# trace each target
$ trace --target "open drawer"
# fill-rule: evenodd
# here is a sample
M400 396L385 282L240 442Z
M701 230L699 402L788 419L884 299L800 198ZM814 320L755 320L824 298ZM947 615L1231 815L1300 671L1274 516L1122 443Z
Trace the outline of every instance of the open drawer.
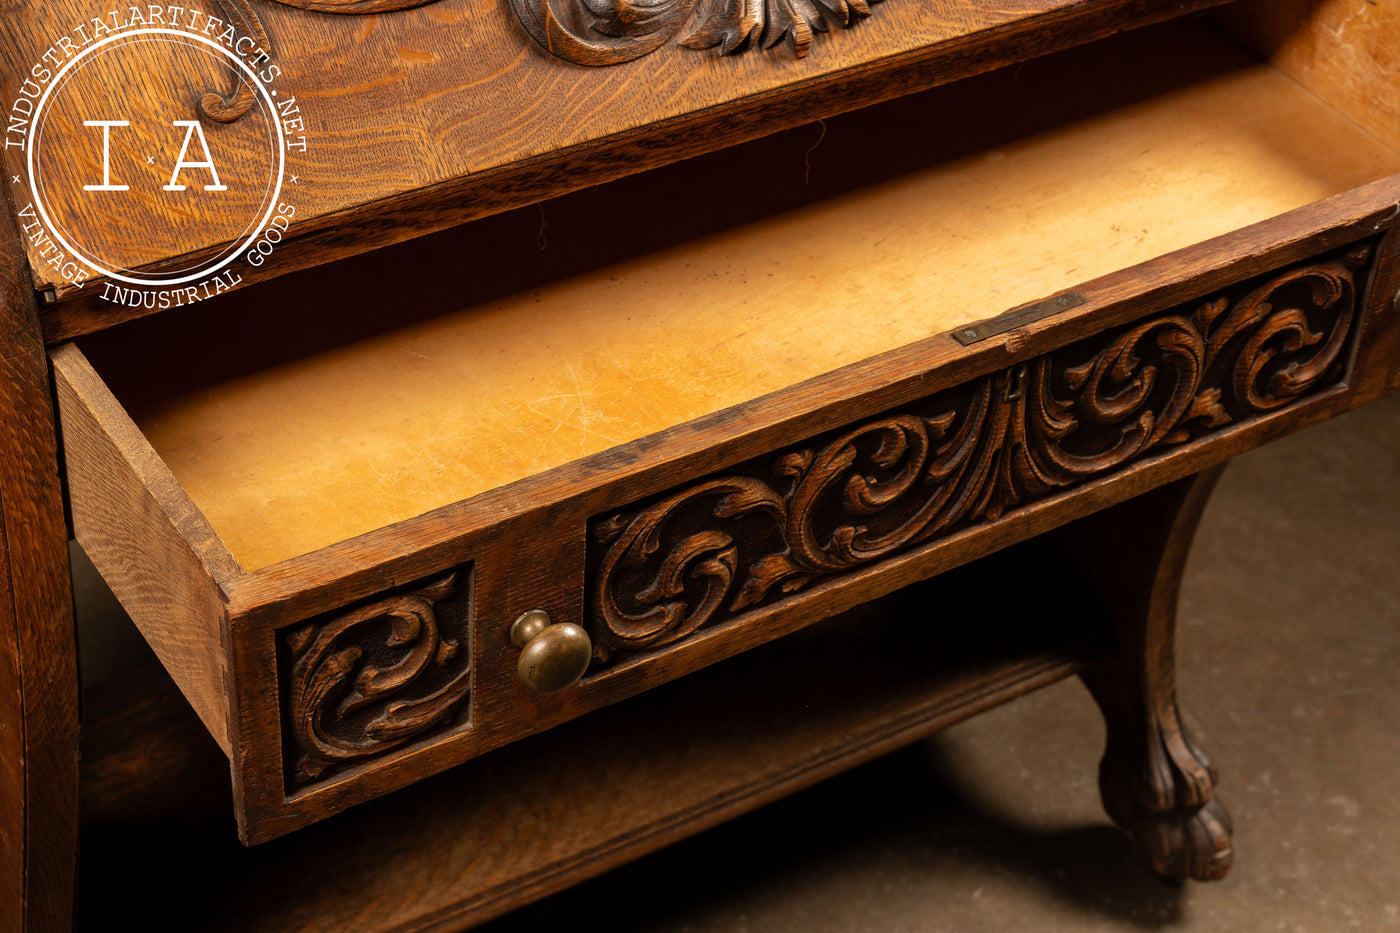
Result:
M334 265L241 290L191 313L154 316L53 349L74 531L232 763L241 834L257 843L1123 499L1395 388L1397 275L1385 237L1400 204L1400 154L1201 20L1131 33Z

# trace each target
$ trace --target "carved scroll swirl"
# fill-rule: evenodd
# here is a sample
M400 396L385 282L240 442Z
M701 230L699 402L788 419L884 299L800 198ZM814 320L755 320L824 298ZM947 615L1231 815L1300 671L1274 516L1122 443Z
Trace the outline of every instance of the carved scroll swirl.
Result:
M632 648L664 645L689 635L713 614L730 587L739 564L734 539L723 531L706 528L671 544L653 578L634 588L631 612L605 596L598 610L611 645ZM708 513L720 519L736 518L761 511L780 519L785 507L776 492L757 480L738 478L702 483L659 504L622 531L605 557L604 572L608 577L622 576L635 569L646 568L663 545L659 536L664 518L694 502L712 502ZM696 584L701 592L694 606L689 606L683 598Z
M457 591L459 574L454 572L416 591L383 599L321 623L311 622L290 630L284 638L291 655L290 677L284 677L290 737L299 754L291 774L296 782L306 783L321 778L330 767L379 754L403 744L452 719L470 688L469 653L457 641L442 636L436 606Z
M879 0L509 0L520 22L541 46L558 57L583 65L613 65L641 58L672 39L688 49L718 48L725 55L755 47L770 48L788 40L796 58L806 57L816 35L836 26L844 28L871 14L870 3Z
M240 76L234 90L228 94L221 94L215 91L206 91L199 99L199 109L204 115L218 122L228 123L236 121L248 112L255 100L255 92L252 86ZM237 18L247 34L254 39L260 49L271 55L270 43L261 22L246 0L221 0L226 10L226 14Z
M598 657L668 645L712 622L798 590L823 577L862 567L955 528L998 519L1009 510L1250 417L1276 409L1340 379L1355 327L1357 270L1372 259L1369 245L1299 267L1200 304L1170 311L923 400L907 412L880 417L809 445L749 462L732 475L700 482L636 513L612 516L594 525L595 540L605 548L592 573Z

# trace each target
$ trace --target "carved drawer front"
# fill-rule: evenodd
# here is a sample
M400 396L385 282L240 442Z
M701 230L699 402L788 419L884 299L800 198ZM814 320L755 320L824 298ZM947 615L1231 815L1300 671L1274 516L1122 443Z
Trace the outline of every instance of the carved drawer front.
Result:
M961 532L991 533L1018 513L1144 464L1191 450L1345 383L1360 325L1362 295L1377 253L1370 240L1154 314L755 458L590 520L588 540L588 618L595 646L591 677L753 616L758 609L796 600L912 551L927 551Z
M873 379L857 367L698 423L685 424L608 453L248 573L81 351L69 344L53 351L75 532L233 765L236 810L245 841L260 842L775 637L1223 458L1265 436L1347 404L1359 347L1366 347L1366 290L1381 251L1379 238L1334 224L1314 235L1310 260L1290 245L1243 277L1222 263L1185 280L1171 268L1144 271L1133 288L1167 282L1168 303L1089 283L1072 297L977 326L978 340L941 336L873 363L884 375Z
M349 608L298 624L279 633L278 686L285 714L283 759L289 793L316 784L360 763L392 760L395 752L424 739L449 735L471 727L472 637L471 567L466 565Z

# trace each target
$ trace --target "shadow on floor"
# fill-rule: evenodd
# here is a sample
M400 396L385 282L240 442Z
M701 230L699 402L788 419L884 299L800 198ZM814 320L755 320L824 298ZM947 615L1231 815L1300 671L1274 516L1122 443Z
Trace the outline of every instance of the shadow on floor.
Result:
M867 876L873 885L892 876L935 884L941 873L976 874L1027 887L1041 900L1056 899L1075 913L1120 923L1124 929L1157 930L1181 920L1182 890L1158 880L1124 835L1107 823L1050 831L1016 821L981 800L975 789L963 786L937 736L878 760L479 928L484 933L523 933L605 918L611 931L706 929L705 904L729 904L727 919L714 918L717 929L734 922L734 905L774 899L826 873L835 885L856 876ZM811 919L793 915L792 929L806 927ZM871 930L883 928L877 916L869 916Z

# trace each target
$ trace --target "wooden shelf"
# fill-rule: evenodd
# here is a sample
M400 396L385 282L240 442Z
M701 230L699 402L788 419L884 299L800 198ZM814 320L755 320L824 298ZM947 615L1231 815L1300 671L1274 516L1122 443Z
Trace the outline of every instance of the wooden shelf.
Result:
M153 658L134 662L87 696L84 757L82 920L138 918L145 929L332 931L451 928L493 916L718 823L1072 673L1108 648L1108 636L1047 545L1035 541L884 599L646 694L517 744L253 850L238 845L227 801L226 762ZM1015 594L1043 593L1052 575L1064 601L1058 606ZM1007 594L999 604L986 601L989 591ZM1014 594L1004 585L1015 574Z

